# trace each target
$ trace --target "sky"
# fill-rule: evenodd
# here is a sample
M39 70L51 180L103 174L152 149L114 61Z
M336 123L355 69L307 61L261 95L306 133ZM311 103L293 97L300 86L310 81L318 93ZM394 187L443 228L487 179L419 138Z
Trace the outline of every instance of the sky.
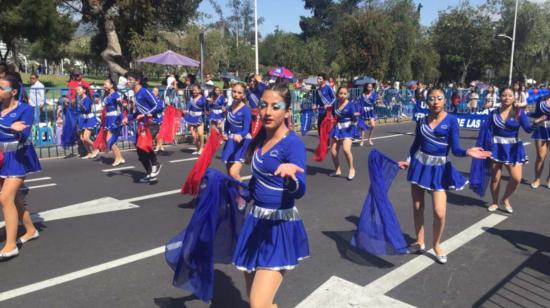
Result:
M257 0L258 6L258 16L265 19L264 23L258 27L263 36L273 32L277 25L280 30L289 32L300 33L301 31L299 24L300 16L310 16L309 11L304 10L304 0ZM446 9L450 6L455 6L459 4L460 0L415 0L416 3L422 3L423 7L421 11L421 25L429 26L437 18L438 12ZM203 0L199 7L200 11L212 16L212 20L206 20L206 22L215 21L217 17L212 8L209 1ZM227 11L226 17L231 13L227 7L228 0L217 0ZM482 4L486 0L470 0L471 4L476 5Z

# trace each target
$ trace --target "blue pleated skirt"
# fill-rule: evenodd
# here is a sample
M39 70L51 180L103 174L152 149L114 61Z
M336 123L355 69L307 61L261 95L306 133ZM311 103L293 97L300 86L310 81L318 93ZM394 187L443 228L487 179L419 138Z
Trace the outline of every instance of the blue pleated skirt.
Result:
M185 114L184 119L185 123L188 125L201 125L203 122L202 116L193 116L189 114Z
M41 171L41 166L38 157L32 144L28 144L15 151L4 152L4 159L2 167L0 169L0 178L17 177L24 177L28 174Z
M237 162L244 163L248 146L250 145L251 139L250 134L239 143L238 143L230 137L225 143L222 153L221 159L225 164L230 163L235 163Z
M437 157L431 156L418 151L411 159L407 177L408 181L424 189L434 191L461 190L468 184L467 179L457 170L453 166L450 162L446 161L446 157ZM432 162L438 160L437 164Z
M219 113L217 113L211 112L209 115L209 120L212 121L220 121L225 119L223 112Z
M365 116L364 116L366 120L368 120L372 118L372 119L376 119L376 113L374 109L372 110L366 110L365 112Z
M356 138L357 134L357 125L352 124L348 127L338 127L338 125L337 125L332 129L331 134L331 138L338 139L336 140L352 139Z
M116 116L106 116L105 119L105 127L111 131L120 125L120 123L122 120L122 116L120 115ZM117 123L118 121L118 125Z
M100 124L99 120L95 117L89 118L80 117L79 120L79 130L88 129L93 129L98 126L100 125Z
M495 139L493 142L491 160L508 165L522 165L528 163L528 158L525 152L525 149L522 141L518 139L516 143L497 143Z
M550 141L550 124L549 127L544 127L546 126L542 125L535 128L532 134L532 139L537 140L539 140ZM546 121L549 123L550 123L550 121Z
M308 240L304 225L302 221L297 214L297 210L293 209L283 210L288 212L294 210L296 214L294 218L286 217L267 217L261 215L257 215L257 211L272 210L255 207L246 218L239 237L234 254L233 263L239 270L250 272L260 269L273 270L290 270L296 267L299 263L299 261L309 256L309 249Z

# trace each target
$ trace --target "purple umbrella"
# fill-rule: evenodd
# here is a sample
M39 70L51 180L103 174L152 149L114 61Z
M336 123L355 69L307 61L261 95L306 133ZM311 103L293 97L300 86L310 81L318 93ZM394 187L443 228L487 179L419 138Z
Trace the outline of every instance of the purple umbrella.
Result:
M170 50L166 51L166 52L156 55L148 57L138 60L138 62L143 62L159 64L168 65L178 65L192 67L198 67L200 64L200 62L185 56L181 55Z

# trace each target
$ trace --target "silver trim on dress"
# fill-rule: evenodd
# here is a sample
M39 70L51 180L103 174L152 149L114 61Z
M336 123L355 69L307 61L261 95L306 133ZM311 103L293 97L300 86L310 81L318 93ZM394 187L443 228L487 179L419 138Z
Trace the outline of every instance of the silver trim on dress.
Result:
M251 208L250 214L254 217L258 219L272 220L295 221L301 220L297 207L293 207L288 209L275 209L263 208L256 205Z

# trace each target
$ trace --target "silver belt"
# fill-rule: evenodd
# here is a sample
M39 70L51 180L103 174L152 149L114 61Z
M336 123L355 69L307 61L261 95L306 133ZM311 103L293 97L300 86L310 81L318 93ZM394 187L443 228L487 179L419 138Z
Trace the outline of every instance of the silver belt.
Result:
M415 153L415 159L421 162L422 164L427 165L444 165L447 161L447 157L445 156L439 156L429 155L419 150Z
M548 121L544 121L542 125L540 125L546 128L550 128L550 120Z
M22 143L18 142L20 141L4 142L0 142L0 151L5 152L11 152L16 151L26 146L31 144L31 141L27 140L26 142Z
M222 114L223 112L223 110L212 110L212 113L218 114Z
M235 134L231 133L230 135L229 133L229 138L232 139L236 136L239 135L237 136L242 136L239 134ZM247 134L244 138L245 139L250 139L252 138L251 134Z
M522 140L520 140L517 138L513 137L509 137L493 136L493 142L499 144L515 144Z
M375 109L372 107L364 107L365 112L366 111L370 111Z
M347 121L349 122L337 123L338 130L339 129L348 128L352 125L351 121Z
M88 119L96 117L97 116L93 113L90 113L82 115L83 118L87 118Z
M111 112L107 112L106 115L107 116L118 116L119 114L119 112L117 111L109 111Z
M254 205L249 213L254 217L258 219L272 220L295 221L301 220L299 213L296 207L294 207L287 209L274 209L264 208Z
M192 116L196 116L194 117L198 116L202 116L202 112L189 111L189 114Z

